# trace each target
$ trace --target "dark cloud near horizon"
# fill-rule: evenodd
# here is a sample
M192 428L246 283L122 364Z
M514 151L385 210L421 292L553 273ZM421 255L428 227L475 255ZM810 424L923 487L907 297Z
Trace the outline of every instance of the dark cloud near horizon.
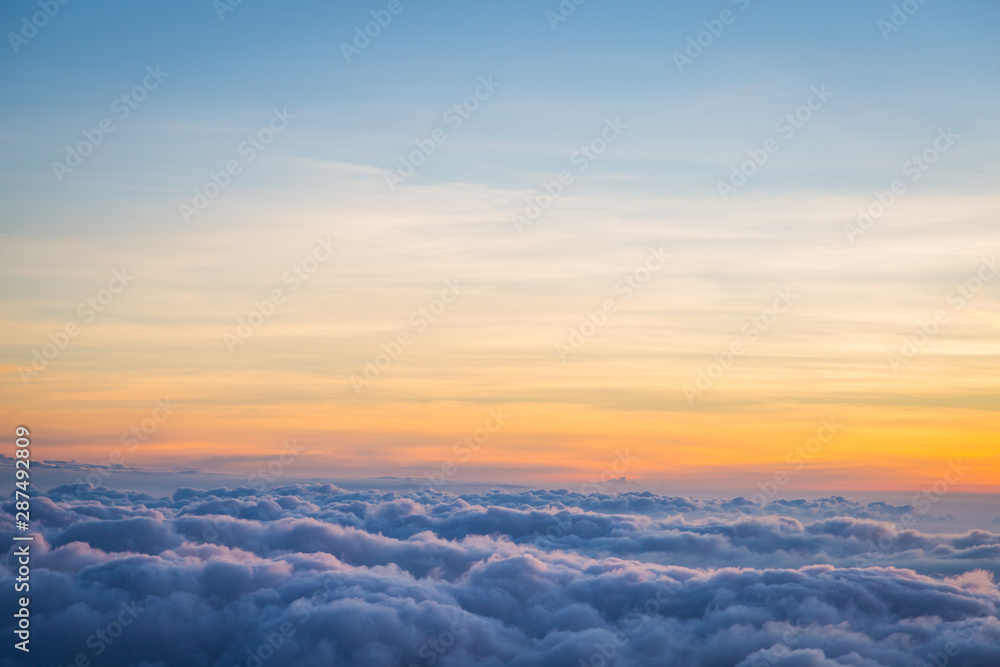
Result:
M461 666L678 665L732 667L912 666L941 663L981 667L1000 665L1000 535L976 530L958 534L927 534L905 526L912 507L874 503L865 505L840 497L759 505L743 500L694 500L647 493L583 494L560 490L451 495L428 490L416 492L348 491L328 484L286 486L265 493L247 489L178 489L170 498L70 484L33 499L33 527L39 530L32 565L32 664L69 665L81 654L93 664L228 667L236 665ZM0 517L0 538L11 544L11 516ZM13 609L13 591L7 580L0 596ZM0 651L4 664L16 664L9 645Z

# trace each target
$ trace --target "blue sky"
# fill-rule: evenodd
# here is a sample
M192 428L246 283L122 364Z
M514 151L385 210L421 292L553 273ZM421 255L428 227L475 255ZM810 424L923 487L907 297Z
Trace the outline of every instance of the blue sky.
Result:
M280 4L246 0L221 18L208 0L196 3L67 4L15 54L8 37L0 59L6 95L0 118L7 331L8 377L106 281L111 270L138 270L135 284L19 399L26 405L100 413L74 434L64 411L53 440L68 448L114 436L129 411L172 392L205 409L147 462L163 462L185 442L272 437L267 429L204 431L229 404L270 410L276 438L289 403L311 415L358 405L374 411L345 436L346 416L309 426L332 456L359 443L446 440L461 434L387 433L376 415L392 406L440 401L440 424L476 424L480 407L514 400L544 406L518 448L540 447L549 463L566 461L555 444L585 441L588 434L546 432L563 407L611 410L600 436L610 438L616 410L645 410L646 417L627 422L655 433L648 475L686 459L669 447L703 449L722 461L742 437L696 421L714 411L765 422L785 413L805 433L824 413L818 406L852 406L874 430L859 432L850 452L904 440L898 416L871 416L871 406L987 407L995 387L996 298L986 289L902 376L886 370L885 358L996 246L998 6L992 2L928 0L885 40L878 24L894 13L892 2L584 3L553 31L546 16L559 2L409 3L348 63L340 47L389 2ZM331 234L344 249L238 355L230 356L219 340L315 241ZM705 402L690 406L681 391L746 322L788 286L804 294L801 304ZM580 363L564 365L552 350L652 247L674 253L670 267L579 355ZM365 397L353 394L349 380L449 278L465 280L471 292ZM845 238L846 227L902 174L907 159L932 147L944 131L959 137L861 239ZM565 169L573 181L536 223L518 233L511 220ZM109 117L115 129L60 183L52 164ZM722 201L717 185L770 139L779 147L739 191ZM448 138L393 192L385 175L442 127ZM731 20L698 57L679 72L673 57L723 14ZM115 118L115 100L143 82L150 67L168 73L124 119ZM484 78L499 84L457 128L447 126L445 112L474 93ZM573 160L580 146L598 138L609 121L625 127L603 154L581 168ZM820 89L832 93L789 138L775 125ZM182 214L231 161L239 172L199 215ZM273 124L275 110L289 114L271 143L247 159L244 141ZM39 5L22 1L3 7L0 24L14 32ZM389 451L358 474L377 474L400 458ZM913 465L928 471L939 464L929 447ZM661 410L696 420L682 427L661 417ZM943 435L957 417L936 412ZM438 454L412 452L414 465ZM594 466L609 453L593 449Z
M954 125L976 149L991 155L997 134L989 121L998 94L990 82L999 63L993 40L999 9L992 2L928 2L885 42L875 22L891 16L892 2L750 3L744 12L735 3L585 3L553 32L544 14L559 3L402 3L403 11L348 65L338 47L386 3L300 3L290 6L246 1L220 20L209 2L181 5L120 3L97 9L69 3L16 54L7 47L0 61L8 93L4 111L4 171L17 216L7 224L65 228L59 214L26 220L24 195L66 205L98 194L93 187L139 189L152 200L185 190L232 150L233 138L259 127L273 106L296 112L295 135L274 150L284 154L385 168L440 122L441 112L470 93L479 76L493 74L503 87L417 176L421 182L463 181L523 189L560 168L563 158L608 116L621 116L632 128L622 145L602 163L601 174L616 181L594 185L676 194L711 193L716 180L743 151L772 134L774 121L801 103L811 85L826 84L836 97L753 184L754 189L864 192L928 139L937 126ZM49 165L80 132L107 115L110 101L139 82L146 66L159 64L170 76L66 185L55 182ZM681 75L670 56L727 7L736 19ZM947 175L949 187L982 188L990 178L980 170L973 176L959 166ZM34 4L16 3L4 7L3 25L15 29Z

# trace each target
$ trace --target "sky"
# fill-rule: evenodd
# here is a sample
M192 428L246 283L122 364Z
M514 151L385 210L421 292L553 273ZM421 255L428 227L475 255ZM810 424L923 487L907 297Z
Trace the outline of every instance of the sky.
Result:
M0 70L5 90L0 126L3 423L31 427L38 459L249 475L279 459L283 475L314 478L399 477L576 487L615 476L663 489L711 489L734 495L835 492L906 493L944 482L966 493L1000 493L997 259L998 60L996 3L981 1L873 2L804 3L484 2L223 3L68 3L30 24L45 3L11 2L0 9Z

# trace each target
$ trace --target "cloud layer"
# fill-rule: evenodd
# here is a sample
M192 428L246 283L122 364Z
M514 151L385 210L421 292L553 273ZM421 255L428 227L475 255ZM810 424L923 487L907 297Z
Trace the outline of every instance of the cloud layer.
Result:
M41 535L34 544L31 575L32 659L47 665L135 665L143 667L265 665L386 667L648 665L821 667L942 665L993 666L1000 664L1000 535L980 531L931 535L906 526L911 508L833 498L756 505L742 499L703 501L644 493L582 494L563 491L493 492L478 494L351 492L327 484L278 488L264 494L250 489L179 490L168 498L67 484L33 500L32 518ZM7 545L14 531L7 514L0 528ZM12 609L13 587L7 582L0 595Z

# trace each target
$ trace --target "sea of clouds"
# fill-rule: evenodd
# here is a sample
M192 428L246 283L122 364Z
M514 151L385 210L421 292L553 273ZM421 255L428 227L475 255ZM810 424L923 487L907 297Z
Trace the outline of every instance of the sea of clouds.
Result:
M31 640L30 659L14 654L14 618L4 618L4 665L184 667L396 667L600 667L604 666L819 667L938 666L997 667L1000 663L1000 535L980 530L926 533L914 526L912 506L862 504L842 497L757 504L744 500L693 500L644 492L494 491L456 495L434 491L348 491L329 484L293 485L269 490L180 488L170 498L67 483L32 499ZM15 609L13 547L2 557L2 609ZM8 501L0 518L0 544L13 544L13 505Z

